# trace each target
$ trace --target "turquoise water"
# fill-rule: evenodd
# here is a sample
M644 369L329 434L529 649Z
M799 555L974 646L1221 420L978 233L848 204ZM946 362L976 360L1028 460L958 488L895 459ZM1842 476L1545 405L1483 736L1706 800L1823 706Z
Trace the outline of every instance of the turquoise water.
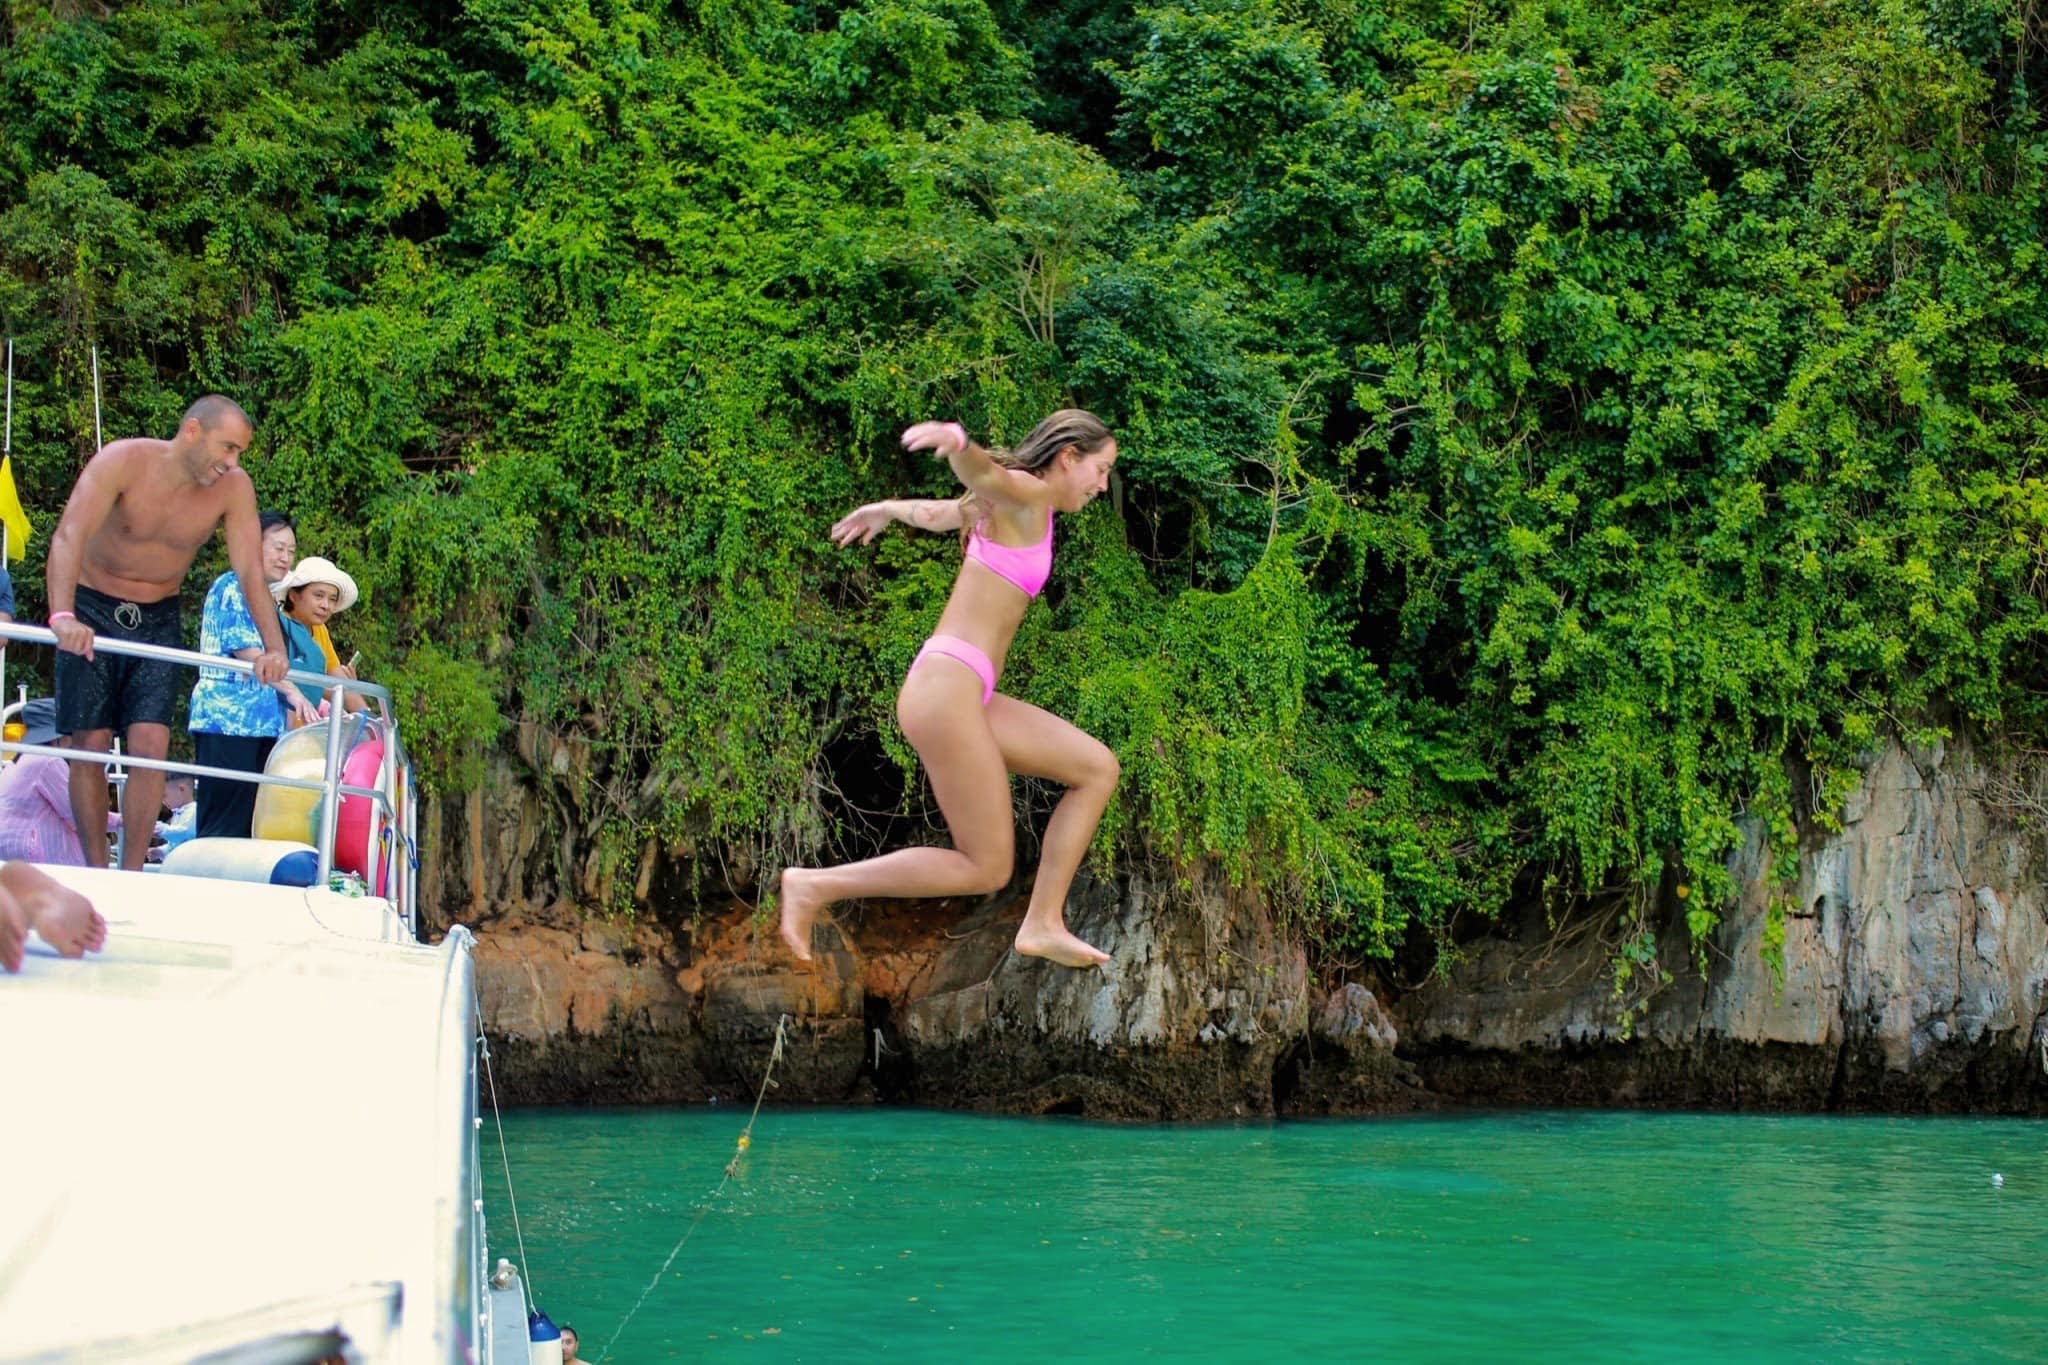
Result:
M2048 1359L2048 1125L2022 1120L1830 1118L1555 1112L1141 1128L891 1110L763 1112L741 1178L711 1197L746 1117L744 1110L513 1112L504 1123L532 1280L543 1308L580 1328L591 1361L624 1322L610 1359L1041 1361L1045 1359L1452 1359L1857 1360ZM494 1141L487 1141L493 1253L518 1259ZM626 1316L684 1234L690 1238L629 1323Z

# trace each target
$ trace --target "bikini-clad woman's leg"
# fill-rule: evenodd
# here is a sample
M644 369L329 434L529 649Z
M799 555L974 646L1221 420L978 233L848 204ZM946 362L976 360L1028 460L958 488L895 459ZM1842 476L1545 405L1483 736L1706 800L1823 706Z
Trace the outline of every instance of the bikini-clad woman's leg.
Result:
M998 693L987 706L988 722L1010 772L1057 781L1068 788L1046 827L1029 907L1014 944L1020 953L1045 957L1072 967L1093 967L1108 961L1109 956L1070 933L1064 922L1064 904L1074 876L1117 784L1121 769L1115 754L1105 745L1071 723L1043 709Z
M988 894L1007 884L1014 862L1014 826L1007 770L982 703L982 679L966 665L942 656L913 667L898 697L898 714L904 734L922 760L955 847L914 847L842 866L814 869L793 867L783 871L780 887L780 935L799 960L809 960L812 923L820 909L841 899Z

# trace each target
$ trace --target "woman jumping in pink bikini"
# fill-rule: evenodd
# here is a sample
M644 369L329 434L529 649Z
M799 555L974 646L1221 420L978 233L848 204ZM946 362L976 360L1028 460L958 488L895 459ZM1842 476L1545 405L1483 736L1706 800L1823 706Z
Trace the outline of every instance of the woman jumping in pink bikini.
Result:
M1109 956L1068 932L1062 915L1067 891L1118 780L1120 767L1111 749L1065 720L995 690L1005 656L1027 608L1050 574L1056 512L1077 512L1106 489L1118 446L1103 422L1085 411L1063 410L1043 419L1015 450L990 452L972 443L958 423L924 422L906 430L901 440L908 450L928 449L947 459L968 493L959 500L886 501L861 507L834 524L830 534L837 545L867 544L894 520L929 531L968 531L964 561L934 635L922 646L898 694L897 715L904 734L920 755L953 839L953 848L917 847L838 867L786 869L781 878L780 934L799 959L811 959L811 928L820 909L843 899L987 894L1008 884L1014 860L1014 829L1008 779L1010 772L1057 781L1068 788L1047 825L1029 907L1014 942L1017 951L1079 968L1100 966Z

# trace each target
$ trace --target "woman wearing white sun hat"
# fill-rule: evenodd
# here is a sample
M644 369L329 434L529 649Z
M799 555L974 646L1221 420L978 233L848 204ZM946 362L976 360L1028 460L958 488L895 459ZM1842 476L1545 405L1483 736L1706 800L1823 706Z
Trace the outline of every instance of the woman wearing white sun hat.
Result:
M352 679L357 676L353 666L339 663L320 640L331 617L352 607L358 601L358 588L353 578L324 556L302 558L287 576L271 586L281 608L280 618L285 634L291 669L325 673ZM317 708L326 698L311 684L295 684L308 702ZM362 706L361 698L352 693L345 698L348 710Z

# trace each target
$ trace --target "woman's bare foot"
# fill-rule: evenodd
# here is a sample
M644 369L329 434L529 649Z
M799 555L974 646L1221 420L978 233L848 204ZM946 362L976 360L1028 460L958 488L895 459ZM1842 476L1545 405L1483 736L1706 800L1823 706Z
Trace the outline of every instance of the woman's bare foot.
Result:
M1095 948L1062 927L1044 929L1031 925L1028 921L1019 930L1014 942L1015 950L1023 955L1042 957L1072 968L1083 969L1099 967L1110 961L1109 955Z
M21 908L13 896L0 889L0 969L10 973L18 972L23 964L27 939L32 927L32 918L28 912Z
M812 960L811 941L812 929L817 913L827 902L816 884L817 872L811 869L787 868L781 873L779 894L780 908L780 936L798 960L807 962Z

